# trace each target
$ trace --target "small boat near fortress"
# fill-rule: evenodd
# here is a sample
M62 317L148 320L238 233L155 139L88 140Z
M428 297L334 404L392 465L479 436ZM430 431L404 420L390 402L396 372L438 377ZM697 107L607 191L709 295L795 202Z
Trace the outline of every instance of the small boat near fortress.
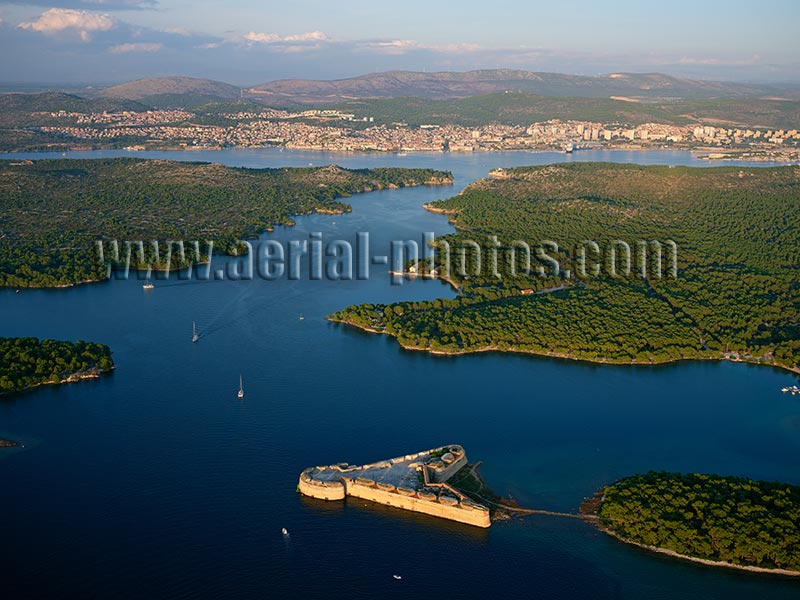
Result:
M795 385L794 386L786 387L782 388L781 392L786 393L791 393L793 397L795 395L800 394L800 387L799 387Z

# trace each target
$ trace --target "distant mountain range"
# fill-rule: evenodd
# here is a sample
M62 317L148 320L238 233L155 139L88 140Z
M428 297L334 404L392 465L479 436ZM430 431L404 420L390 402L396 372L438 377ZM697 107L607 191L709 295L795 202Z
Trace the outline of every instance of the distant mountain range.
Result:
M662 123L676 125L702 124L715 126L800 129L800 101L759 98L735 98L676 100L651 99L639 101L604 98L558 97L516 92L510 92L451 99L396 98L352 100L329 106L359 117L373 117L376 124L403 122L413 125L424 124L478 126L493 122L510 125L517 125L556 119L639 125L645 123Z
M769 97L800 98L800 86L761 85L684 79L656 73L618 73L602 76L584 76L499 69L464 72L446 72L428 73L401 71L368 74L353 78L334 80L280 80L243 88L212 80L183 77L168 77L137 80L99 90L101 96L135 100L145 104L190 106L211 102L221 102L244 98L273 106L334 104L356 99L374 99L408 97L435 99L463 98L503 92L522 92L546 96L594 98L620 97L645 100L662 99L760 98Z
M99 95L108 98L119 98L137 101L144 104L156 106L172 105L179 106L194 106L214 102L229 101L239 99L242 95L242 89L229 84L213 80L184 77L165 77L136 80L116 85L100 90Z
M197 94L232 99L240 97L240 88L226 83L212 80L187 77L163 77L136 80L104 88L101 93L103 96L125 98L133 100L140 100L149 96L169 94Z
M516 125L555 119L591 121L635 125L651 122L679 125L698 124L724 126L800 129L800 100L767 98L671 99L635 99L548 96L521 92L508 92L458 98L437 99L414 97L353 99L333 104L321 104L362 117L372 117L377 125L404 122L413 125L427 124L477 126L493 122ZM265 106L249 98L227 99L210 95L211 88L203 89L194 84L193 91L169 88L178 93L145 95L136 100L97 95L85 97L59 92L0 94L0 129L54 124L59 120L46 114L61 111L87 113L130 111L142 112L154 108L187 108L196 113L196 122L206 124L230 124L223 115L229 112L259 112ZM154 90L154 80L147 80L148 91ZM290 108L303 109L309 106L292 103Z
M181 108L194 112L193 123L207 125L229 125L233 122L224 115L231 112L259 112L265 105L293 110L327 106L373 120L377 124L405 122L411 125L446 124L477 126L493 122L520 125L552 119L578 120L635 125L648 122L687 125L694 124L743 127L800 129L800 86L764 86L726 82L695 81L657 74L619 74L591 77L506 70L491 70L460 73L387 72L334 81L280 80L245 89L213 80L179 77L143 79L100 89L86 88L73 94L59 92L0 94L0 149L46 148L64 141L58 135L37 130L36 126L59 124L59 117L49 115L60 111L89 113Z
M793 90L771 86L760 86L747 84L689 80L656 73L648 74L620 73L595 77L499 69L462 72L425 73L402 71L369 74L353 78L328 81L302 80L280 80L252 87L246 90L246 94L263 98L287 99L306 104L333 103L351 99L413 97L436 99L461 98L503 92L523 92L547 96L596 98L618 96L637 98L678 98L689 99L708 98L757 97L767 95L778 95L788 92L800 93L800 87Z

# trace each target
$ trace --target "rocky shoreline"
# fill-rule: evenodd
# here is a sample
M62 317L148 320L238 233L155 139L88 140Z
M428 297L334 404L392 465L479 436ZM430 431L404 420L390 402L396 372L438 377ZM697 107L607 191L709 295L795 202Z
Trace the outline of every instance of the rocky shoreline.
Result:
M717 560L690 555L666 548L635 541L615 531L601 521L599 514L603 505L607 500L608 487L604 487L598 490L590 497L585 498L581 504L579 510L581 517L595 525L598 530L620 542L650 552L682 560L716 568L724 568L755 573L791 577L800 577L800 570L795 570L776 567L763 567L736 563L723 560Z
M104 370L97 367L92 368L84 372L80 372L71 374L67 377L57 382L51 381L44 381L27 387L22 389L11 392L7 395L14 394L19 394L27 392L46 385L60 385L70 383L74 383L89 379L96 379L103 375L111 372L116 368L113 366L109 369ZM4 395L0 393L0 397Z
M421 273L417 273L406 271L393 271L389 271L390 275L397 277L403 277L409 279L421 278L426 279L435 279L443 281L450 285L457 294L461 294L463 291L461 287L453 279L437 274Z
M434 355L454 356L492 352L528 355L596 364L618 365L625 366L650 366L670 364L686 361L726 361L773 367L800 374L800 368L793 367L772 362L766 362L756 359L750 359L723 354L717 357L697 358L681 358L646 361L619 361L602 358L589 358L573 356L565 353L545 352L513 348L501 348L497 346L488 346L471 349L447 350L435 350L430 348L405 344L397 339L393 334L355 323L349 320L337 319L327 316L328 321L354 327L366 332L394 337L399 345L405 350L425 352Z
M757 573L793 577L800 577L800 572L783 569L773 569L743 565L722 561L716 561L704 559L682 554L676 552L668 549L643 544L627 539L608 529L598 525L598 529L608 535L623 543L652 552L708 566L719 568L726 568Z

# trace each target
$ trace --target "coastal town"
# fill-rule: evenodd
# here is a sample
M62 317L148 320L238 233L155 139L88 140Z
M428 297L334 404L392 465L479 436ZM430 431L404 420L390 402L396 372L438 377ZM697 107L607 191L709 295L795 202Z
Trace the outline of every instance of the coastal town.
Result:
M647 149L663 148L705 150L709 159L735 158L800 160L800 131L796 129L779 129L649 123L633 126L626 124L568 120L551 120L522 125L491 123L473 127L453 124L427 124L411 125L405 122L379 123L376 116L359 116L333 109L295 112L265 108L263 110L222 113L210 121L186 110L158 110L87 114L62 111L37 114L50 124L32 128L78 146L124 147L130 150L142 150L153 147L187 148L260 147L271 146L295 149L337 152L486 152L519 150L538 151L572 151L584 148Z

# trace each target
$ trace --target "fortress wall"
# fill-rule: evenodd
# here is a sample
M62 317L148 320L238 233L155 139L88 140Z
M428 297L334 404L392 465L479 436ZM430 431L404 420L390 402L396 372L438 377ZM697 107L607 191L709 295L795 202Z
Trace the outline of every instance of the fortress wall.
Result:
M425 500L393 491L389 491L360 483L356 480L346 480L346 493L350 496L375 502L381 504L452 520L471 525L485 528L491 526L489 510L470 504L459 506L457 500L455 505L442 504L436 501Z
M326 467L311 467L301 473L297 489L305 495L327 501L344 500L347 495L381 504L485 528L491 525L489 510L468 500L447 485L446 481L467 464L466 454L460 445L450 445L432 450L356 467L345 463L340 463ZM374 481L368 478L358 476L361 472L371 469L385 469L400 463L409 463L410 468L415 468L417 459L424 463L430 460L430 453L448 448L458 448L456 461L445 467L441 461L437 461L439 468L422 467L426 484L447 489L461 498L461 502L455 498L447 496L439 498L428 490L416 490L403 487L397 488L392 484ZM314 474L325 470L338 472L338 476L329 472L322 476L327 480L316 479Z
M445 468L436 470L430 469L428 470L433 476L433 481L440 483L446 482L451 477L460 469L467 464L467 460L466 453L462 451L462 455Z
M327 481L325 482L314 479L310 476L311 469L302 472L299 480L298 487L299 491L307 496L323 500L344 500L346 492L343 482L339 481Z

